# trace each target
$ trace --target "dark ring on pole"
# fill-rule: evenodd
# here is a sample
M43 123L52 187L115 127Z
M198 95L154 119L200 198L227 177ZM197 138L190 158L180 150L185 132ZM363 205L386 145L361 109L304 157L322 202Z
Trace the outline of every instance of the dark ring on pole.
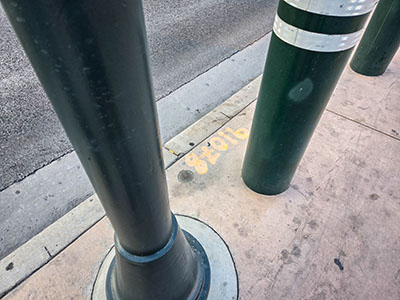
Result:
M115 246L116 254L111 264L107 274L106 287L107 300L124 299L180 299L195 300L206 299L209 291L211 274L209 261L205 251L199 242L189 233L180 229L176 220L175 216L171 213L172 223L172 232L171 237L167 244L160 250L150 255L144 256L134 255L123 248L115 235ZM188 283L186 288L182 290L170 283L173 282L183 286ZM191 248L181 247L186 239ZM193 270L196 270L195 278L193 286ZM176 264L184 268L183 270L175 268ZM190 265L191 261L197 263L197 266ZM194 252L195 259L190 259ZM167 275L170 280L164 280ZM178 259L180 263L176 262Z
M286 22L298 28L309 31L328 34L342 34L354 32L362 29L364 24L369 17L369 13L357 16L348 16L344 17L340 16L331 16L323 15L301 10L295 7L290 5L284 1L280 1L278 7L277 14Z
M163 248L156 252L152 254L144 256L135 255L124 249L120 243L117 236L114 234L114 240L116 251L118 251L121 256L133 263L140 264L149 263L158 259L168 253L172 247L176 239L177 233L177 222L175 216L171 213L172 225L172 230L171 237L167 244Z

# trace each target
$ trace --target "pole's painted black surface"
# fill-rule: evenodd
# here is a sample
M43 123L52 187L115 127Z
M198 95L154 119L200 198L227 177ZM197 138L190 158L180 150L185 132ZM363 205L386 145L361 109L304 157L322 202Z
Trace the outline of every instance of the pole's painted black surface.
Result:
M350 55L350 49L341 53L313 53L307 50L298 49L285 43L272 33L265 69L259 93L258 101L253 118L252 127L244 162L242 173L244 181L252 190L264 194L271 195L281 193L287 189L325 107L333 90Z
M156 112L146 49L146 38L143 15L140 1L80 1L50 0L30 1L1 1L18 36L90 179L124 248L133 253L143 255L157 251L167 243L171 234L171 223L165 174L160 146Z
M325 40L328 44L332 35L344 35L339 38L359 32L367 18L367 14L349 17L333 16L311 13L297 8L281 0L278 7L278 18L296 29L299 29L312 37L308 40L310 48L315 47L312 51L289 43L278 36L275 31L279 30L284 31L285 27L274 27L268 52L262 81L242 171L242 177L247 186L258 193L270 195L281 193L288 188L315 128L331 95L351 53L352 48L334 51L330 50L325 52L318 49L318 43L314 44L312 38L321 39L320 45L324 46ZM339 50L342 43L348 42L351 38L338 41L337 46ZM304 38L298 33L297 40Z
M400 0L380 0L367 28L355 53L350 64L351 68L358 73L369 76L377 76L384 73L392 60L400 45Z
M207 259L199 261L200 250L192 251L194 243L189 243L170 212L164 166L160 144L159 131L147 51L147 44L142 4L141 0L99 0L95 1L41 0L34 1L16 0L1 0L5 10L93 185L116 232L116 257L109 271L110 277L107 287L109 299L193 299L201 295L203 300L207 295L209 286L205 283Z

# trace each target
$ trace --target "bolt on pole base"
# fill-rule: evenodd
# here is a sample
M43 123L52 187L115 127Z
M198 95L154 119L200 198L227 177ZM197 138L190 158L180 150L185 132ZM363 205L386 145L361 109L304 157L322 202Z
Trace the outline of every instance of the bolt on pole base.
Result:
M237 275L232 257L225 243L219 235L211 228L202 222L187 216L176 216L183 229L183 235L187 240L196 256L198 265L197 282L192 292L186 299L196 299L200 300L205 299L225 300L237 299L238 295L238 290ZM115 287L116 282L115 265L118 250L113 247L104 259L95 282L92 297L93 300L101 300L120 299ZM175 270L173 265L168 265L168 250L164 252L163 249L150 256L140 257L141 263L133 260L132 269L138 268L141 269L140 274L142 277L144 268L152 268L149 264L157 264L156 268L161 272L160 265L164 264L164 268L170 268L173 273L177 271L182 272L182 270ZM160 283L154 276L154 272L150 277L154 285L153 289L161 289ZM173 299L166 294L162 299ZM171 244L170 251L174 251ZM171 278L168 278L168 282L171 282ZM175 227L174 221L174 228L179 228L179 226ZM155 258L153 261L151 257Z

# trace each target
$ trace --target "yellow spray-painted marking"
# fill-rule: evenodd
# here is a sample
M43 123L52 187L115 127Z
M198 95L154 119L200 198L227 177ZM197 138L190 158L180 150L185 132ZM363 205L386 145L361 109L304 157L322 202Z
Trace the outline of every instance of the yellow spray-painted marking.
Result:
M219 135L227 140L231 143L235 145L239 144L238 143L238 141L232 138L228 135L223 132L219 131L218 134Z
M249 134L249 130L248 130L244 128L240 128L234 132L231 128L227 127L226 126L225 131L228 132L232 133L236 137L240 139L244 139L248 138Z
M201 148L203 152L200 156L199 158L202 159L207 158L209 163L210 162L213 166L214 165L219 157L220 157L221 153L217 153L213 155L214 150L209 148L205 146L202 146Z
M187 165L195 168L196 170L199 174L203 174L207 173L208 169L208 167L207 163L203 160L199 159L197 155L195 153L191 153L187 155L185 160Z
M210 137L209 144L212 148L205 146L201 147L202 152L199 156L193 152L187 155L185 159L186 164L191 167L195 168L198 174L202 175L208 173L208 166L207 161L214 166L221 155L221 154L229 149L227 141L232 145L238 145L238 140L234 139L234 137L240 140L246 139L249 135L249 131L245 128L240 128L236 130L231 129L230 127L226 127L225 132L219 131L217 136Z
M214 137L210 139L210 142L211 146L217 150L221 151L225 151L229 148L227 144L222 138L218 137Z

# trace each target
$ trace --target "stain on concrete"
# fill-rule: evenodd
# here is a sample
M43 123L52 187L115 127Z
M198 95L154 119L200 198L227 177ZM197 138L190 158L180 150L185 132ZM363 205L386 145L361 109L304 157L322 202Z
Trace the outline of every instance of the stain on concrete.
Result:
M400 279L400 268L395 275L395 279L397 280Z
M312 292L311 296L306 298L308 300L320 300L335 299L339 299L338 291L331 282L323 282L318 284Z
M334 262L338 267L342 272L344 269L343 265L340 260L341 259L336 258L335 257Z
M285 249L281 251L281 260L282 260L284 264L289 264L293 263L293 261L291 257L290 256L290 252L289 254L288 250Z
M193 181L194 177L194 173L192 171L188 170L183 170L178 173L178 180L183 183L189 182Z
M366 166L366 162L358 158L356 158L351 161L357 166L361 168L365 167Z
M293 218L293 223L298 224L296 225L300 225L302 223L300 218L296 217Z
M292 255L296 257L300 257L301 255L301 250L298 246L294 246L291 252Z
M248 235L248 233L245 227L240 227L237 229L239 236L243 237L247 237Z
M379 199L379 195L375 193L369 195L369 199L374 201L378 199Z
M388 216L388 218L392 216L391 212L389 210L385 209L383 209L383 213L384 213L387 218Z
M349 217L351 224L351 228L353 232L358 232L358 229L364 225L364 221L362 217L358 215L352 215Z
M246 249L245 254L246 258L251 259L253 256L254 258L254 252L252 248L247 250Z
M14 264L15 263L11 262L6 266L5 270L8 271L12 270L14 268Z
M335 129L331 128L329 131L329 132L331 136L336 138L340 136L340 135Z
M310 228L314 230L318 228L319 225L318 224L315 220L312 220L307 223Z

